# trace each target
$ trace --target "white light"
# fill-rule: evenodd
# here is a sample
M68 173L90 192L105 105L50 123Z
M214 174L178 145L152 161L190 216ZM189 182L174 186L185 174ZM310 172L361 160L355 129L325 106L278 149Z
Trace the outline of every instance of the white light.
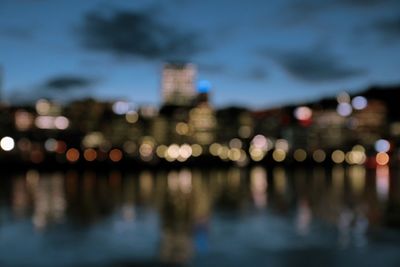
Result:
M57 140L53 139L54 138L49 138L51 139L46 140L44 144L45 149L48 151L52 152L56 150L57 146Z
M312 111L309 107L303 106L299 107L297 107L294 112L294 114L295 118L302 121L307 120L309 120L312 116Z
M266 137L260 134L254 137L252 141L252 145L257 148L267 148L268 144L267 139Z
M345 117L349 116L352 112L352 106L350 104L346 103L339 103L337 107L337 111L339 115Z
M54 123L54 124L57 129L64 130L69 127L69 121L66 117L62 116L59 116L55 118Z
M384 139L380 139L375 142L375 150L378 152L388 152L390 149L390 145L389 141L388 141Z
M8 136L4 137L0 140L0 147L5 151L10 151L14 148L15 144L14 139Z
M129 103L122 101L118 101L113 104L112 108L114 112L114 113L119 115L126 114L129 110L130 106Z
M358 96L354 98L353 97L352 104L353 108L357 110L361 110L365 108L366 108L368 103L366 98L362 96Z
M35 119L35 123L36 127L40 128L41 129L53 129L54 127L54 117L48 116L39 116Z

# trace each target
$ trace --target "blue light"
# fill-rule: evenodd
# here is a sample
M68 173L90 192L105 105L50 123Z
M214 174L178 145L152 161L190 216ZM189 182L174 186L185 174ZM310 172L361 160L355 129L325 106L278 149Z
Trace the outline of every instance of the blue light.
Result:
M207 93L209 92L211 87L211 83L207 80L202 80L198 82L198 84L197 89L199 93Z

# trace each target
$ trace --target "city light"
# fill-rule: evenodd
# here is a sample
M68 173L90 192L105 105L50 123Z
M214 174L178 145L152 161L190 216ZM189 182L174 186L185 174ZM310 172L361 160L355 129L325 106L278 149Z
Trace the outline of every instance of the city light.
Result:
M139 117L137 112L132 110L131 110L127 112L126 111L125 117L127 122L132 123L132 124L137 122Z
M301 121L306 121L311 119L312 115L312 111L309 107L303 106L299 107L297 107L294 112L294 116L297 117L295 118Z
M357 96L353 98L351 103L352 103L353 108L356 110L361 110L367 107L368 102L366 98L362 96Z
M387 165L389 163L389 159L390 159L388 154L384 152L380 152L376 154L376 161L378 165Z
M389 141L388 141L384 139L380 139L376 141L374 147L377 152L388 152L390 149L390 145Z
M316 163L321 163L325 160L326 156L326 154L322 149L318 149L314 151L312 156L313 156L314 161L318 162Z
M332 152L331 158L334 163L339 164L344 162L345 158L345 153L343 151L339 150L334 150L336 151Z
M352 111L352 106L348 103L339 103L337 107L337 111L340 116L347 117L351 115Z
M73 163L74 162L78 161L80 157L80 153L78 149L74 148L71 148L67 150L66 154L65 154L68 161Z
M85 160L90 162L95 160L97 158L97 154L96 150L92 149L93 148L89 148L84 150L84 155L83 153Z
M128 103L124 101L118 101L113 104L112 109L113 110L115 114L120 115L126 114L129 111L130 107L129 103Z
M14 149L15 143L13 138L8 136L3 137L0 141L0 145L1 149L3 149L5 151L10 151Z
M0 224L0 266L245 266L400 266L400 0L359 0L191 1L180 0L114 1L99 0L87 1L0 0Z
M276 162L280 162L284 161L286 157L286 153L285 150L281 149L275 149L273 152L272 156L273 158Z
M109 153L109 157L111 161L116 162L120 161L122 159L123 155L121 150L117 149L112 149Z
M307 157L307 152L303 149L296 149L294 152L293 156L296 161L301 162L305 161Z

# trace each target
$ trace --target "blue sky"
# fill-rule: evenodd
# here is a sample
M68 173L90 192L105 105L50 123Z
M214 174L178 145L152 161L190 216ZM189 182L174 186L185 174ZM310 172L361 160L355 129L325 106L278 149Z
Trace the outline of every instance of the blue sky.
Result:
M234 104L257 108L306 101L332 95L344 90L355 91L377 84L382 85L400 83L400 0L254 0L250 1L232 0L199 1L179 0L108 1L100 0L81 1L76 0L0 0L0 61L5 77L3 96L12 101L30 101L42 97L51 97L61 100L90 96L105 99L125 99L141 104L147 103L160 104L160 73L163 62L170 60L184 60L198 64L198 79L208 79L212 85L212 97L214 105L223 106Z

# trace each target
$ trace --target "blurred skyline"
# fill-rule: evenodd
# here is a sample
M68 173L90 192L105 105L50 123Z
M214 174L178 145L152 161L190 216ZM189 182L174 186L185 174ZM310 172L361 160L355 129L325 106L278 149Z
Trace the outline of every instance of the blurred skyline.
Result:
M179 0L163 1L100 1L1 0L0 5L0 64L3 69L5 78L2 95L8 100L17 101L35 100L40 97L52 97L59 100L88 96L104 99L125 99L138 103L160 104L160 80L162 63L168 61L190 61L198 66L198 78L211 81L214 103L218 106L237 104L252 107L263 107L309 100L333 95L342 90L357 91L372 85L399 83L400 47L400 0L340 0L266 1L256 0L251 4L236 0L222 0L210 2L200 2Z

